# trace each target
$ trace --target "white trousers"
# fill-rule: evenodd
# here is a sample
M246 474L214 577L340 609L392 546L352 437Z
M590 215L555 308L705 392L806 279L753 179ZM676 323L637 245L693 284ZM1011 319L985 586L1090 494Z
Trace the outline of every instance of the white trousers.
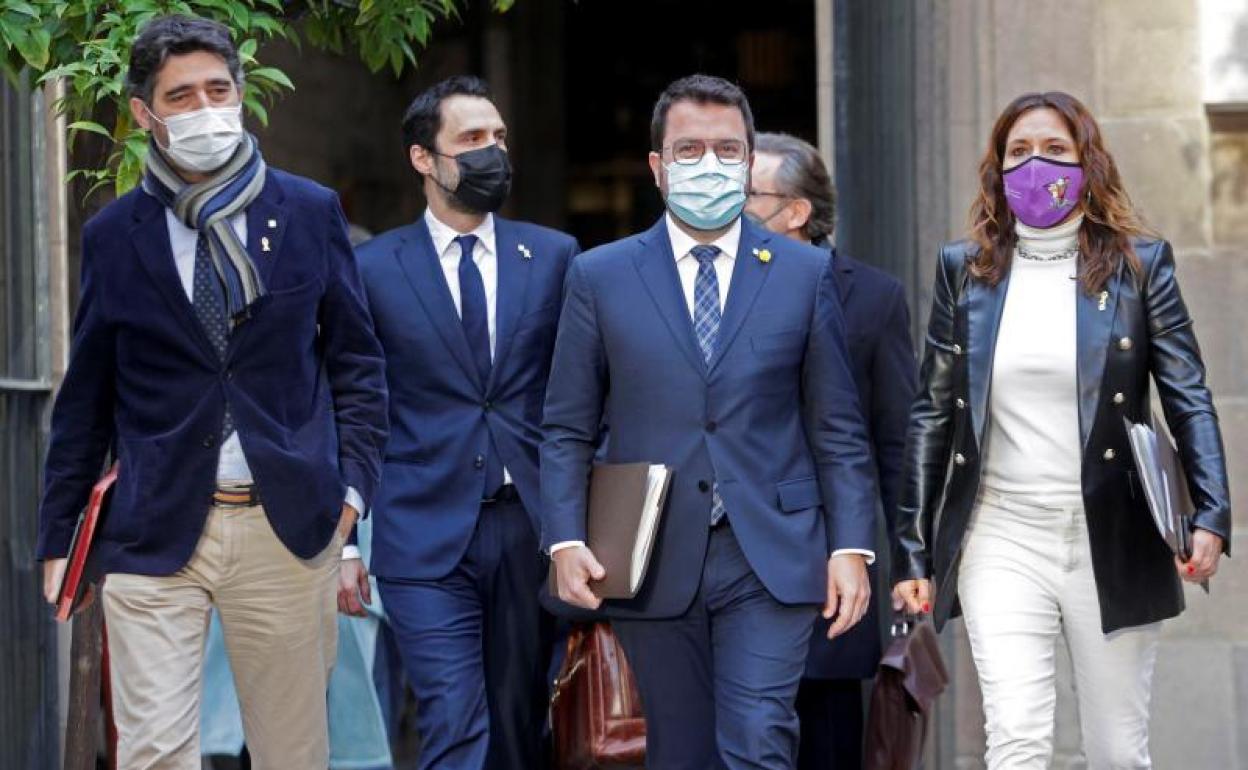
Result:
M1081 505L1052 506L1036 500L983 491L974 509L960 568L958 590L984 702L987 738L987 763L989 770L1043 769L1051 766L1055 725L1055 644L1059 633L1065 640L1073 665L1083 747L1089 770L1151 768L1148 739L1150 691L1158 643L1160 623L1102 634L1099 603L1093 572L1085 514Z

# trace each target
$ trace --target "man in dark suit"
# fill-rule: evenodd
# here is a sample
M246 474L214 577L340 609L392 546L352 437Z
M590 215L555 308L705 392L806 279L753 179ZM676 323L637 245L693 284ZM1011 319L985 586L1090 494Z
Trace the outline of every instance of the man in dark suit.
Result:
M647 722L648 768L790 768L797 750L798 726L793 704L819 605L837 635L859 621L870 598L865 565L874 547L874 493L867 441L847 355L840 306L825 252L772 234L742 219L754 135L748 102L738 87L719 78L695 75L671 83L655 104L649 163L668 210L649 231L585 252L570 269L546 404L542 450L543 542L556 561L559 598L580 607L599 607L588 583L605 573L585 543L587 476L605 424L611 426L605 461L663 463L674 469L667 507L644 584L635 599L604 604L636 674Z
M107 577L103 588L120 767L199 768L199 701L204 641L211 607L220 611L254 767L324 769L328 761L325 695L336 644L335 590L344 537L373 495L386 433L384 366L336 195L309 181L264 166L256 140L241 129L241 63L226 27L207 20L176 15L150 21L135 41L127 77L133 118L152 138L142 185L107 206L84 227L82 287L70 362L53 414L37 553L45 562L45 594L53 601L78 516L111 449L121 472L93 551Z
M373 536L372 567L418 701L418 724L422 736L421 768L544 768L543 730L552 620L538 605L538 592L547 567L538 547L538 442L540 421L566 269L579 248L574 238L551 229L496 217L511 184L506 128L482 81L461 75L435 85L414 99L403 120L404 142L414 169L421 175L428 208L417 222L381 235L358 249L365 286L386 357L393 430L385 454Z
M886 521L892 522L897 500L900 467L910 404L914 396L916 365L904 288L896 278L836 251L831 242L835 218L835 191L819 152L807 142L785 134L760 133L757 138L747 214L769 230L831 251L832 270L843 305L851 363L873 453L873 464ZM864 620L833 643L824 638L825 621L817 622L797 703L802 729L798 766L804 770L861 768L864 715L861 680L873 677L882 654L877 603L873 602ZM879 571L871 569L873 582Z

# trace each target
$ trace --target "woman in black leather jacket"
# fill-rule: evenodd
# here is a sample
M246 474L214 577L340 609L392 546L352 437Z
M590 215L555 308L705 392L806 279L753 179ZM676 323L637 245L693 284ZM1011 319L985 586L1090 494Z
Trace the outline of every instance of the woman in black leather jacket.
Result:
M963 613L986 705L989 768L1046 767L1051 759L1055 701L1054 644L1063 635L1073 660L1088 767L1148 767L1148 704L1160 621L1180 614L1185 604L1180 579L1196 582L1212 577L1230 536L1231 516L1222 440L1191 320L1179 291L1170 244L1148 236L1137 218L1094 119L1080 102L1063 92L1019 96L997 120L980 171L981 188L971 212L971 238L941 248L917 399L911 413L896 534L895 596L913 612L932 612L937 626ZM1178 447L1193 505L1193 554L1185 561L1173 556L1152 520L1133 461L1124 421L1149 422L1149 376Z

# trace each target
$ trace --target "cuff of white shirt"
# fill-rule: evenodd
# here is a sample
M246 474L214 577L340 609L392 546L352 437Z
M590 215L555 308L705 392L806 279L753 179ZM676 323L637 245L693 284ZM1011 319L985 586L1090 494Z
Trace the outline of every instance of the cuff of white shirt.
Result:
M344 503L355 509L358 518L362 518L365 512L365 505L361 494L353 487L347 487Z
M874 552L869 550L863 549L848 548L834 550L831 556L846 555L861 555L866 557L866 564L871 565L875 562L876 556Z
M552 556L559 551L575 547L585 547L584 541L575 540L577 541L563 541L552 545L549 550L549 555Z
M362 558L361 552L358 546L349 544L343 546L342 554L341 558L343 561Z

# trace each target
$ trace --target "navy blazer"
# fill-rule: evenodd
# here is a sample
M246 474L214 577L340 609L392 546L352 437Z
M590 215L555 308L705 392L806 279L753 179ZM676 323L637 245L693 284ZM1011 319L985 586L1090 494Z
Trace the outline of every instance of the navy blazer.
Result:
M911 335L909 311L902 283L889 274L832 249L832 267L843 306L850 358L861 407L866 419L881 502L890 537L894 529L902 460L909 413L916 386L917 364ZM878 609L880 599L873 597L867 615L845 634L830 642L825 635L830 622L820 619L812 636L806 675L813 678L868 678L873 676L882 653Z
M481 382L425 220L384 233L356 250L368 299L386 357L392 431L385 452L381 484L376 502L371 569L377 576L395 579L438 579L449 573L463 557L475 530L484 484L484 457L492 440L537 530L539 428L567 265L580 248L570 235L529 223L494 217L498 266L495 355L488 382Z
M717 481L732 527L754 571L778 602L819 604L826 599L826 560L833 548L875 549L875 493L867 438L847 354L842 312L825 251L772 234L745 220L715 354L707 365L698 347L663 217L649 231L585 252L570 268L547 397L541 458L543 545L586 538L587 473L600 443L601 425L611 425L605 461L665 463L675 469L668 503L645 583L635 600L604 603L607 616L661 618L683 614L698 590L709 534L712 481Z
M300 559L317 555L330 543L349 485L369 501L375 489L386 431L386 395L381 348L374 334L337 195L310 181L269 168L263 189L246 211L248 244L268 291L252 308L251 317L233 330L222 362L198 319L180 281L172 254L164 206L139 188L110 204L84 226L81 293L68 369L54 406L37 556L47 558L66 555L78 516L112 446L121 468L110 510L96 538L103 571L158 575L176 572L189 560L201 535L215 486L223 417L227 402L270 523L285 546Z

